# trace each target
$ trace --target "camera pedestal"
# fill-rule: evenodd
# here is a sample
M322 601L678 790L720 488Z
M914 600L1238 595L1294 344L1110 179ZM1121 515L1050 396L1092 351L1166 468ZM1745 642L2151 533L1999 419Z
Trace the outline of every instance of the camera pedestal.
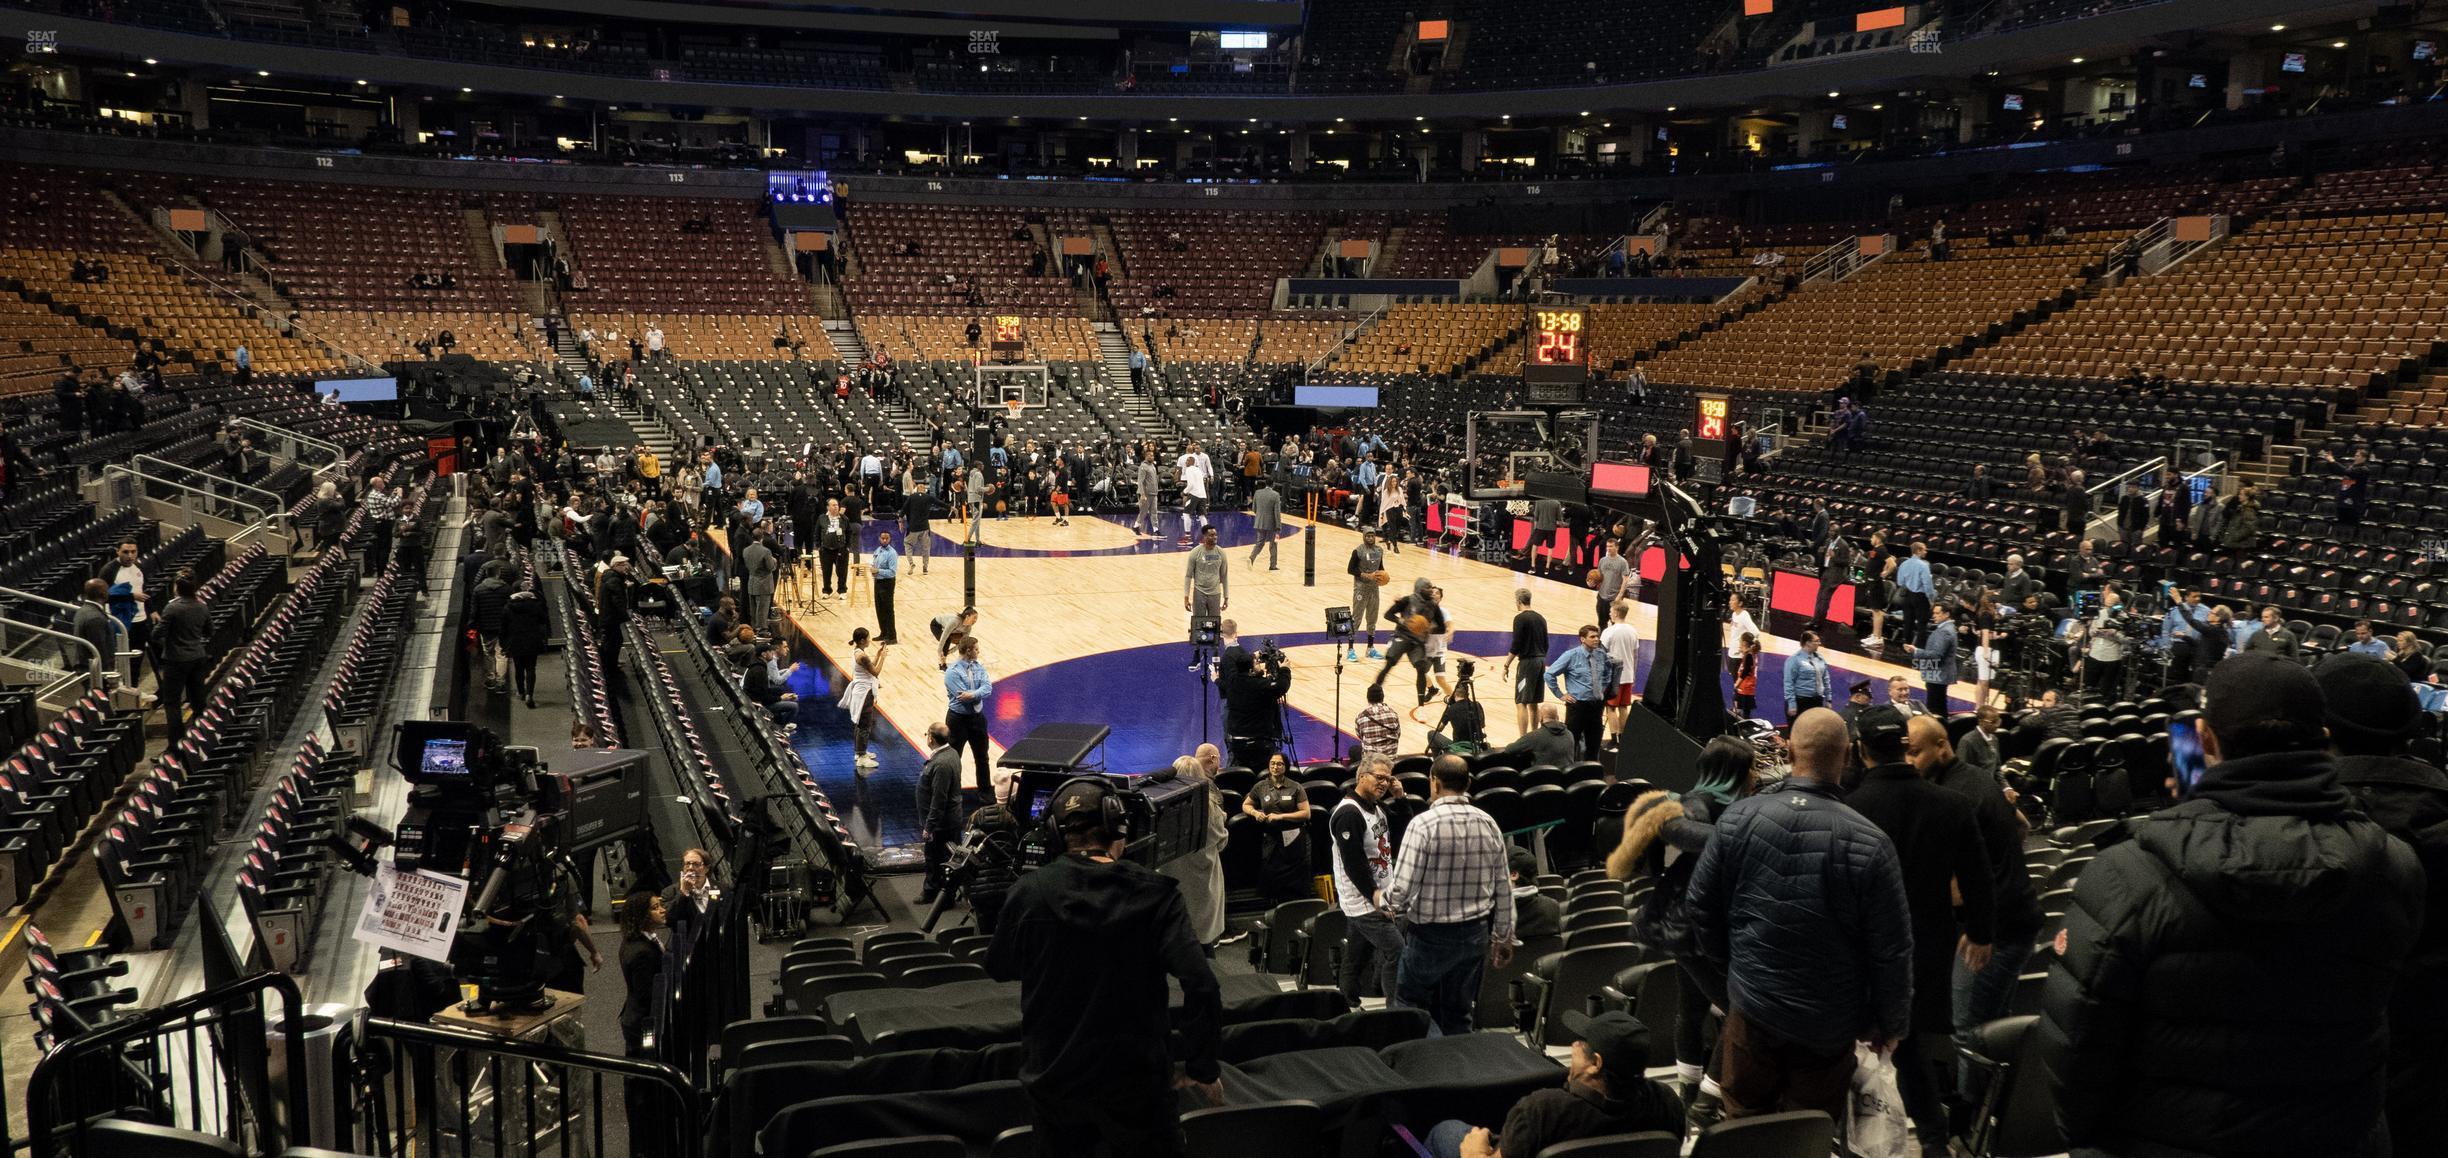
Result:
M594 1126L585 1120L592 1102L554 1077L577 1072L526 1063L496 1054L478 1052L463 1068L452 1063L448 1046L436 1050L434 1072L439 1089L434 1104L443 1118L439 1129L446 1148L469 1155L491 1155L494 1139L504 1140L510 1153L541 1153L560 1147L562 1130L569 1130L572 1154L585 1154L584 1140L594 1137ZM547 988L551 1007L538 1011L471 1016L456 1003L431 1018L432 1024L503 1039L586 1049L582 1012L585 996Z

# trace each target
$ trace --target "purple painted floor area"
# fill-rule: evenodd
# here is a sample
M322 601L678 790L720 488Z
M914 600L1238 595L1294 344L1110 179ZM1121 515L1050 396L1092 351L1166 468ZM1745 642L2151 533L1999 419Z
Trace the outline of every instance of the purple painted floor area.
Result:
M1190 549L1178 541L1182 521L1179 511L1159 512L1160 538L1141 540L1129 546L1093 549L1026 549L980 544L976 553L980 559L1009 558L1063 558L1180 553ZM1251 516L1245 512L1214 512L1204 518L1218 530L1220 543L1228 551L1237 545L1245 551L1255 539ZM968 524L950 519L933 520L929 557L950 560L960 559ZM893 531L900 542L899 522L890 520L871 520L861 529L862 552L873 551L879 531ZM1073 514L1074 521L1097 520L1128 528L1134 517L1123 513ZM1299 536L1300 530L1287 526L1279 530L1279 538L1288 540Z

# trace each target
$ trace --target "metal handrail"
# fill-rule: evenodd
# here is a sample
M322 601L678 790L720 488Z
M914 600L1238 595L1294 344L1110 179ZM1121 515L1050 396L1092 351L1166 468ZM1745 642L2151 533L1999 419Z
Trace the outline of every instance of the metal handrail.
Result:
M79 636L6 616L0 616L0 623L12 630L31 634L38 639L28 641L29 645L45 637L63 647L73 644L92 656L90 661L76 668L29 659L22 654L24 647L10 648L5 657L37 670L58 673L57 677L46 681L37 689L37 699L46 699L67 686L81 682L89 683L105 668L102 653L90 642Z
M2126 470L2087 488L2087 493L2096 496L2119 486L2126 481L2139 476L2156 477L2157 473L2164 469L2168 462L2164 455Z
M168 487L254 512L254 518L240 521L256 524L268 524L275 516L286 516L285 508L277 507L270 513L262 507L244 500L220 495L187 483L160 477L122 464L105 464L100 474L105 481L120 477L130 478Z
M277 493L223 476L215 475L194 467L164 459L148 454L137 454L130 459L131 463L152 464L209 479L213 486L226 486L236 490L252 491L270 501L263 503L250 503L249 505L267 509L285 507L285 500ZM199 490L211 490L206 486L197 486Z
M1334 346L1304 367L1302 379L1306 381L1331 363L1360 338L1364 332L1388 312L1391 302L1380 305L1352 326Z
M228 419L227 426L238 429L251 429L265 432L276 437L290 439L308 447L330 453L333 462L344 461L348 456L348 450L340 444L286 428L273 425L248 416Z
M0 601L12 600L42 605L72 616L80 610L79 605L60 601L44 595L0 585ZM127 660L138 653L129 649L111 657L111 670L116 672L124 685L133 685ZM99 654L98 650L80 636L75 636L77 640ZM39 630L45 630L21 620L14 620L20 625Z

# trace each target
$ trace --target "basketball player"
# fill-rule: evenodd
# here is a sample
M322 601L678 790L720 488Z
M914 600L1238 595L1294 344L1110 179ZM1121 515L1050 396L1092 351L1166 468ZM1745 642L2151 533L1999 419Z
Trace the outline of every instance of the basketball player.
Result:
M1202 528L1199 545L1189 552L1185 572L1185 610L1189 612L1193 627L1201 620L1217 620L1228 606L1228 560L1217 544L1217 533L1213 525Z
M1629 621L1634 602L1628 598L1620 598L1609 608L1610 622L1601 635L1601 646L1608 654L1616 675L1616 684L1607 692L1605 720L1608 732L1619 737L1628 715L1633 696L1639 640L1636 630Z
M1138 537L1144 539L1157 537L1158 507L1161 482L1154 458L1142 456L1139 461L1136 476L1138 511L1133 528Z
M1351 552L1346 571L1352 578L1352 609L1355 628L1364 634L1368 660L1380 659L1381 653L1376 646L1374 625L1380 613L1380 590L1372 576L1384 568L1384 553L1372 528L1362 531L1362 543ZM1357 642L1347 648L1346 661L1359 660Z
M1213 476L1207 457L1194 441L1178 461L1179 476L1183 486L1180 545L1188 546L1191 541L1193 518L1202 529L1207 526L1208 489Z
M1506 674L1514 681L1517 726L1525 735L1537 726L1537 711L1544 698L1544 671L1549 659L1548 626L1543 616L1531 608L1532 594L1527 588L1516 590L1515 599L1519 610L1513 623L1513 632L1505 663Z
M1416 579L1412 593L1397 600L1386 616L1396 624L1391 643L1387 649L1385 662L1373 684L1380 688L1396 664L1408 658L1414 669L1418 703L1425 706L1432 698L1429 682L1430 658L1428 640L1443 629L1443 614L1434 597L1434 587L1427 578Z

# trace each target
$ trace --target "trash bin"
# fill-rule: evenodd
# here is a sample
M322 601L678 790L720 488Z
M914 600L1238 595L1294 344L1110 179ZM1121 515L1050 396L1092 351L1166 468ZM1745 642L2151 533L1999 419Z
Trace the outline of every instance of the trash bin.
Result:
M303 1038L306 1070L302 1078L306 1086L306 1122L290 1124L288 1144L333 1149L341 1148L338 1133L338 1079L335 1072L337 1042L356 1012L346 1003L319 1003L305 1006L296 1020L273 1020L268 1029L269 1074L277 1104L285 1106L289 1097L288 1044L293 1034Z

